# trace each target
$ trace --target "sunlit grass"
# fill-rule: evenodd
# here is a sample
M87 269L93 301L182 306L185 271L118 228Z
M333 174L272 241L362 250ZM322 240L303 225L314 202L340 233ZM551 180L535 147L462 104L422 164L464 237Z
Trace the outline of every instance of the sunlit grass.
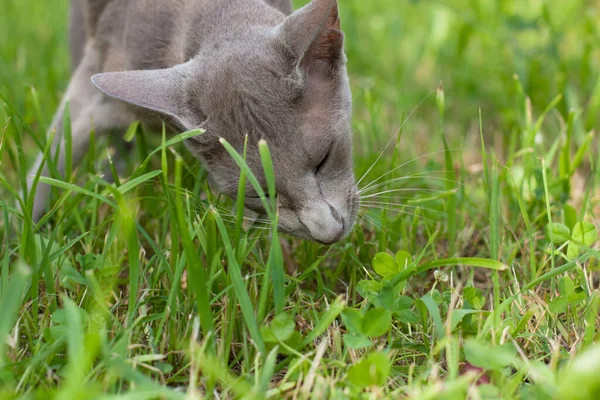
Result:
M600 7L586 0L533 2L452 0L448 2L340 0L354 100L355 165L362 197L359 222L349 237L332 247L301 241L277 233L273 173L267 145L260 148L270 192L265 194L245 165L244 156L223 143L269 211L268 220L245 219L242 195L236 202L209 191L205 172L180 142L196 131L173 137L144 131L136 124L108 141L94 137L83 163L64 178L54 175L39 180L53 186L53 207L37 226L30 220L31 199L17 199L33 157L44 148L43 136L67 82L69 70L66 29L68 1L46 4L23 0L0 3L0 262L0 398L232 398L596 399L600 393L598 245L599 177L597 166L600 98ZM118 173L116 147L124 138L137 144Z

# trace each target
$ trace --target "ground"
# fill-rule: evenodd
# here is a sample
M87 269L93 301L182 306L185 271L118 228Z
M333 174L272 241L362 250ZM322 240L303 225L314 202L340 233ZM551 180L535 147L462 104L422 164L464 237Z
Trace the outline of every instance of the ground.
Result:
M235 204L207 193L204 172L176 138L168 142L134 129L120 134L138 138L136 149L116 184L98 173L108 160L106 143L94 143L81 167L57 181L53 197L64 203L37 227L14 207L28 167L39 150L35 138L42 138L68 81L67 1L18 0L0 3L0 383L0 398L122 398L126 399L217 398L597 399L600 392L599 284L597 238L600 175L597 167L600 94L600 5L596 0L498 1L343 0L339 2L354 100L355 168L363 193L360 222L349 237L332 247L297 240L255 227L247 231L235 219Z

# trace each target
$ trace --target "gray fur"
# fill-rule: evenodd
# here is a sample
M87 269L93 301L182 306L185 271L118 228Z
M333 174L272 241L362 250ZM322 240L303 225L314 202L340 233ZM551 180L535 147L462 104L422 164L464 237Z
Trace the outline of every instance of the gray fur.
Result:
M84 0L72 0L69 15L69 45L70 49L72 70L74 71L83 57L86 40L86 30L84 16Z
M159 116L178 131L201 127L207 132L188 141L188 147L201 159L220 190L231 196L236 196L239 171L218 140L224 138L241 152L246 134L249 144L247 162L260 181L265 184L257 146L259 139L265 139L270 147L275 168L281 230L297 236L325 243L334 243L350 231L356 218L358 197L352 170L351 101L336 0L315 0L288 16L292 6L288 0L124 0L73 0L85 2L83 10L87 39L84 52L53 123L58 133L62 132L62 115L65 102L69 101L73 120L74 166L78 163L87 146L91 120L97 133L124 128L135 119L155 124ZM34 218L39 219L43 213L49 189L42 184L35 199ZM260 204L248 186L245 206L261 213ZM62 151L58 170L64 170Z

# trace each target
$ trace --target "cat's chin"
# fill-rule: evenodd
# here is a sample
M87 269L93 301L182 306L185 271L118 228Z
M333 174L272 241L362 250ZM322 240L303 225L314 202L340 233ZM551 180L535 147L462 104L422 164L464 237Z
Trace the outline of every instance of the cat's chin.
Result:
M338 242L339 240L340 239L333 241L325 241L319 240L310 236L310 235L303 231L297 232L289 232L282 228L279 228L280 231L293 237L311 242L318 243L322 245L332 245Z
M307 234L303 234L299 235L291 234L290 235L312 242L318 243L322 245L326 245L328 246L333 245L341 241L346 237L348 233L344 231L339 237L334 238L330 240L320 240L313 237Z

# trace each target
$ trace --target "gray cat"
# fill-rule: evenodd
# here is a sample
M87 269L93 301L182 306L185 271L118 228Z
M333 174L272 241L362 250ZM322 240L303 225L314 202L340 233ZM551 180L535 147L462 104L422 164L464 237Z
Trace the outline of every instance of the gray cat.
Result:
M248 165L265 185L257 144L261 138L267 141L273 156L281 230L295 236L328 244L336 242L350 231L357 217L358 197L352 166L351 98L336 0L314 0L294 14L289 0L73 0L71 15L71 50L76 67L52 126L57 132L55 146L65 147L60 138L65 104L69 101L72 119L73 161L76 166L88 147L90 128L94 127L97 134L128 127L135 120L151 123L163 121L179 132L202 127L206 133L188 140L187 145L201 160L221 192L236 197L239 170L218 141L223 137L241 152L248 134ZM49 192L49 186L39 185L34 204L33 218L37 221L43 215ZM255 192L248 186L246 197L246 207L259 213L263 210ZM59 151L58 168L61 174L65 168L64 151ZM30 183L41 162L41 156L30 173Z

